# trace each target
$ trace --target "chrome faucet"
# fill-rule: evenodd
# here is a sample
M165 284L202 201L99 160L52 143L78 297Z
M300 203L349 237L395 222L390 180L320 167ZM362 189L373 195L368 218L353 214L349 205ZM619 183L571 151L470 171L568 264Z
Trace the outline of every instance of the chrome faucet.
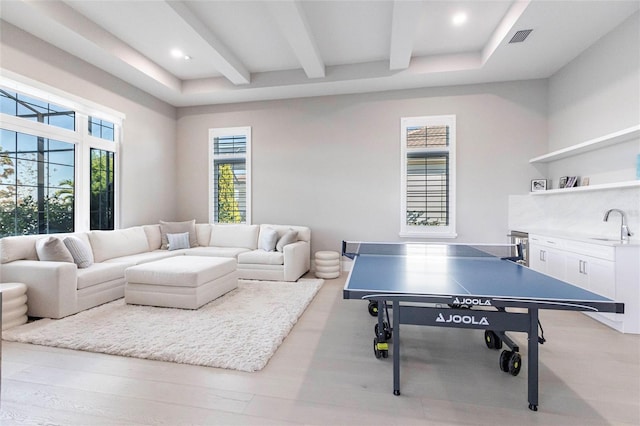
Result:
M634 234L630 232L626 223L626 215L622 210L618 209L611 209L606 211L604 216L603 221L608 221L609 215L612 212L616 212L620 214L622 219L621 226L621 243L629 243L629 237Z

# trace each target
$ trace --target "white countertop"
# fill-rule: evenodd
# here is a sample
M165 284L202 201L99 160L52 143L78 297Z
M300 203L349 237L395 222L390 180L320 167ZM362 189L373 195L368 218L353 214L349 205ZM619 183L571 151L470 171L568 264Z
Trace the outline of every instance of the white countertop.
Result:
M608 246L626 246L635 247L640 246L640 240L631 238L633 239L628 243L622 243L620 239L613 236L592 235L588 234L569 232L560 230L548 229L529 229L525 230L512 230L517 231L528 232L529 234L540 235L565 239L593 244Z

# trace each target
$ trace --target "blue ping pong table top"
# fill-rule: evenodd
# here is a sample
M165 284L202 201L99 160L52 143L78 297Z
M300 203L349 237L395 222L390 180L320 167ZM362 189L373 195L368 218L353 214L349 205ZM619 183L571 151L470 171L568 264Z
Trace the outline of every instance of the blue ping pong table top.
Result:
M354 263L344 288L345 298L358 298L379 295L399 296L406 295L417 296L476 297L531 302L556 303L560 305L584 302L590 302L617 305L605 310L615 312L620 311L621 305L605 297L530 269L522 265L500 258L468 245L397 243L361 244L352 252L343 254L354 256Z

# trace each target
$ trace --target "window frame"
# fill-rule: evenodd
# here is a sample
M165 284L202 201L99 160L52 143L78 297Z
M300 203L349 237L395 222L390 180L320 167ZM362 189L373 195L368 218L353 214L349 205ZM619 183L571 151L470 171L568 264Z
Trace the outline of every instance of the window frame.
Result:
M120 217L119 201L120 193L120 178L119 155L121 142L123 137L122 128L125 115L119 112L60 90L9 72L10 76L0 76L0 86L15 92L19 93L54 104L65 107L75 112L75 131L42 123L31 121L18 117L0 113L0 128L4 129L74 144L76 148L75 152L74 221L74 232L90 232L90 168L90 149L94 148L114 152L115 162L114 229L119 229ZM88 126L89 116L110 122L114 124L114 141L106 140L90 135Z
M401 160L400 171L401 175L400 184L401 201L400 206L400 237L409 238L456 238L456 132L456 115L437 115L433 116L402 117L400 128ZM441 154L448 154L448 225L444 226L412 225L407 225L407 204L408 158L409 154L424 154L425 156ZM449 145L445 147L408 148L407 143L407 130L412 127L429 126L439 126L445 125L449 127Z
M252 135L250 126L241 126L237 127L213 128L209 129L209 142L208 146L209 152L209 180L209 223L214 224L222 223L217 221L215 205L216 198L215 164L219 161L244 159L245 163L246 177L246 210L245 221L239 223L248 224L252 224L252 194L251 157ZM246 139L246 148L245 153L239 154L215 154L215 138L233 136L244 135Z

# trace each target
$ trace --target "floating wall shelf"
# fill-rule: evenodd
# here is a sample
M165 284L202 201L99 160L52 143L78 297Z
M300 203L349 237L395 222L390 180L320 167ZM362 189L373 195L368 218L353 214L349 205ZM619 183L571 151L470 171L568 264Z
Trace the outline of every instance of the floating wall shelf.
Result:
M543 191L530 192L530 195L538 196L547 195L552 195L572 193L614 189L636 187L640 187L640 179L635 181L629 181L595 185L583 186L568 188L554 189Z
M626 142L640 137L640 125L636 125L631 127L596 138L588 141L565 148L531 159L529 163L547 163L602 148L615 144Z

